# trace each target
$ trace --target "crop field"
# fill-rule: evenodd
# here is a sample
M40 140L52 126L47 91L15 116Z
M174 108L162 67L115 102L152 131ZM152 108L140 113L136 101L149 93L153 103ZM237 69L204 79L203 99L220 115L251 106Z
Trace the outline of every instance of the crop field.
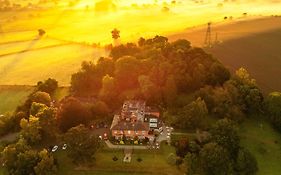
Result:
M52 47L50 46L43 48L31 50L24 52L20 52L0 57L0 85L35 85L39 81L49 78L54 78L58 81L60 86L65 85L69 85L71 76L74 73L78 71L81 65L82 61L90 60L95 61L102 55L106 55L106 51L102 49L99 49L88 46L77 44L64 44ZM37 47L43 47L44 44L48 46L48 41L45 42L47 43L43 43ZM14 49L18 49L20 47L16 46Z

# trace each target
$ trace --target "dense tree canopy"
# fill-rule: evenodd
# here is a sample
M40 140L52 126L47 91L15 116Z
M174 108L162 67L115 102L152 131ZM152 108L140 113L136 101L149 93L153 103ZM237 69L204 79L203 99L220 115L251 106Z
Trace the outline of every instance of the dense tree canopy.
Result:
M200 156L201 166L204 173L202 174L211 175L221 175L232 174L232 164L227 150L215 143L207 143L203 148L200 153Z
M240 140L237 127L234 123L234 122L228 119L222 119L218 121L217 121L215 125L211 130L212 140L217 143L224 148L230 153L231 158L235 159L237 157L237 153L239 148Z
M266 99L265 103L266 107L266 111L268 112L269 118L270 120L276 128L280 131L281 131L281 93L279 92L271 92Z
M100 144L99 139L95 136L93 136L89 130L83 125L79 125L77 126L72 128L68 130L64 137L65 142L68 143L68 153L69 157L73 159L76 163L83 163L87 161L91 162L91 161L95 160L94 157L95 152L97 151L100 146Z
M78 100L74 98L69 98L62 104L61 109L59 112L58 119L58 124L60 129L65 132L66 131L71 128L80 124L87 124L90 120L90 113L89 109Z

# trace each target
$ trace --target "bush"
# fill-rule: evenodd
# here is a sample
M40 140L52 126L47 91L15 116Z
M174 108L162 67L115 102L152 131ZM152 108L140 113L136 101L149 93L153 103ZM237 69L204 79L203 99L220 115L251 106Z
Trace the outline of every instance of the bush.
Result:
M175 154L172 153L171 152L167 158L167 160L168 164L172 165L176 165L177 158Z
M115 155L112 159L113 161L117 161L118 159Z
M137 158L137 161L140 162L142 161L142 158Z

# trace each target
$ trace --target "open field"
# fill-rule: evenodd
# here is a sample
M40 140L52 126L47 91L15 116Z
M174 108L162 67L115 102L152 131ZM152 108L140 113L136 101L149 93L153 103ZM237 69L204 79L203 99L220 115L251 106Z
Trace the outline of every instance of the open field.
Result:
M255 118L254 120L249 120L244 122L240 130L242 146L248 148L255 156L258 162L259 172L258 170L258 175L263 175L267 174L274 175L279 175L281 171L281 165L280 167L281 157L281 135L271 127L271 125L266 122L262 120L257 122Z
M66 42L49 38L38 38L37 36L32 39L24 41L13 41L6 43L4 43L0 44L0 58L6 55L18 54L24 52L37 49L49 47L53 47L65 44L67 44Z
M33 89L33 87L27 86L0 86L0 102L1 100L0 107L0 114L4 114L6 112L13 112L18 105L23 102L24 102L25 98L30 94Z
M102 49L99 49L88 46L77 44L66 44L68 45L63 45L32 50L24 52L13 54L8 55L0 57L0 85L35 85L39 81L49 78L54 78L58 81L60 86L69 85L71 76L74 73L78 71L81 66L82 61L89 60L96 61L101 55L106 55L106 51Z
M221 44L217 45L210 49L205 49L217 58L233 72L234 71L241 67L246 68L252 76L252 77L256 79L258 84L265 94L274 91L281 91L281 83L280 79L281 71L281 51L280 47L281 43L281 17L268 17L266 18L249 20L245 20L215 25L212 29L213 34L212 36L214 41L215 33L216 31L218 34L218 40L222 42ZM170 39L174 40L182 37L188 39L196 46L201 46L204 40L206 29L206 27L194 29L190 29L185 32L171 36Z

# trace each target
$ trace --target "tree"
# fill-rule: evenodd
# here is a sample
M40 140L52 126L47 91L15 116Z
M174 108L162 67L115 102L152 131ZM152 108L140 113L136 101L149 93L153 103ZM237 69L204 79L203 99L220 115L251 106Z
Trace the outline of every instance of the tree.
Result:
M141 75L138 77L138 81L140 86L140 90L144 97L148 103L158 104L160 100L161 96L161 92L159 88L151 81L149 76L145 75Z
M51 98L49 94L45 92L38 91L31 96L31 101L34 102L35 102L47 105L48 106L50 106Z
M187 167L187 175L193 175L197 173L200 165L199 162L199 160L198 155L197 155L193 153L187 153L184 159L185 163Z
M38 155L36 151L34 150L25 150L27 151L21 152L17 155L17 163L16 161L17 168L15 172L15 174L21 175L34 174L35 174L34 167L36 166L38 159Z
M228 119L221 119L216 122L215 126L211 129L210 133L211 133L212 140L225 149L229 152L232 159L236 159L239 147L240 141L239 135L238 134L238 130L235 124L235 123Z
M100 146L100 143L98 138L92 135L90 131L83 125L79 125L77 126L72 128L68 130L64 137L65 142L68 144L68 156L74 160L72 161L84 163L85 162L90 161L90 162L94 160L94 155Z
M125 56L118 59L115 64L115 70L114 74L116 79L117 89L119 91L123 90L122 91L134 88L136 88L138 84L138 77L141 69L141 64L139 60L134 57L130 56Z
M235 75L233 78L235 86L238 88L240 96L240 102L241 106L244 105L244 111L250 113L255 113L260 112L262 108L263 96L259 88L258 88L255 80L251 78L249 74L246 69L242 68L241 68L237 70Z
M163 91L165 102L168 106L172 106L174 104L177 94L177 88L174 77L175 76L171 75L169 76L168 76L164 87L163 90Z
M102 80L102 87L99 93L99 97L103 100L109 104L111 104L112 100L113 102L117 94L116 93L115 81L114 77L112 77L107 74L107 75L104 76Z
M17 143L6 146L4 150L2 151L1 155L6 168L9 174L21 175L34 174L47 175L51 175L56 174L57 167L54 163L54 159L52 155L48 153L48 151L44 149L43 150L39 152L36 150L32 150L30 146L28 146L27 142L21 137L18 141Z
M64 132L65 132L69 129L80 124L86 124L89 122L90 118L90 113L86 106L85 106L78 100L74 98L68 98L62 105L60 112L59 110L58 120L58 124L60 129Z
M206 120L208 113L208 111L205 102L201 98L197 98L196 100L189 104L184 107L179 114L178 122L181 127L181 128L188 129L205 128L206 126Z
M227 150L220 146L216 143L209 143L205 145L204 146L200 152L200 160L202 169L205 175L220 175L231 174L232 170L232 165L231 160L227 151Z
M244 148L240 148L238 154L236 161L235 170L241 175L255 175L258 170L258 167L257 162L255 158L248 150Z
M37 91L40 91L45 92L51 95L53 95L56 90L58 87L58 82L54 79L50 78L44 81L45 82L39 81L37 84Z
M39 143L42 139L41 131L42 127L41 127L39 122L39 118L35 117L31 115L29 118L29 120L25 119L21 119L20 123L21 129L22 127L21 133L22 137L27 141L27 143L34 145Z
M39 125L40 123L42 137L49 140L55 139L57 131L56 111L56 109L55 108L46 106L46 105L34 102L33 101L30 112L31 114L39 119Z
M269 116L269 118L272 123L275 127L276 128L280 131L281 131L281 93L279 92L273 92L269 94L265 101L266 111L268 112Z
M86 96L97 95L102 85L102 77L104 76L104 72L101 68L97 68L97 66L94 62L90 61L88 62L84 61L81 65L81 69L76 73L74 73L71 77L71 92L78 96Z
M38 159L39 159L37 164L34 168L35 173L39 175L53 175L57 174L57 166L56 168L54 157L45 149L44 149L38 153Z
M208 76L210 76L208 80L208 82L212 85L222 85L225 81L229 80L231 75L230 74L229 70L227 69L221 64L217 62L214 62L211 67L210 70L211 74Z
M112 37L114 41L114 45L118 45L118 40L120 37L120 31L115 28L116 29L114 29L111 31Z
M115 41L116 40L119 38L120 38L120 31L115 28L111 31L112 37Z

